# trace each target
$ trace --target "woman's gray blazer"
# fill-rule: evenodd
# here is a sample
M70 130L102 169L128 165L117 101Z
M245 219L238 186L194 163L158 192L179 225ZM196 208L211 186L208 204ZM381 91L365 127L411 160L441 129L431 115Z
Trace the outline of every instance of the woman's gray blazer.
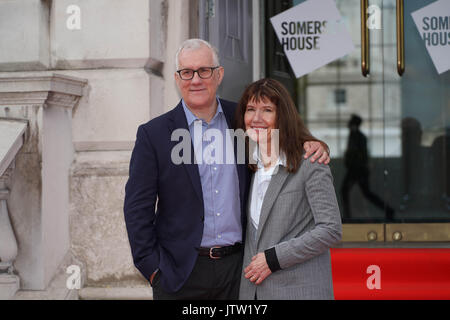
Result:
M342 235L342 227L340 213L333 184L333 179L328 165L312 163L306 158L296 173L288 173L283 166L279 166L278 172L273 176L263 200L258 230L254 228L250 217L248 218L243 269L249 265L253 256L258 253L274 248L280 269L267 277L260 285L256 286L242 275L240 287L240 299L253 300L256 294L258 300L271 299L334 299L330 253L329 248L340 242Z

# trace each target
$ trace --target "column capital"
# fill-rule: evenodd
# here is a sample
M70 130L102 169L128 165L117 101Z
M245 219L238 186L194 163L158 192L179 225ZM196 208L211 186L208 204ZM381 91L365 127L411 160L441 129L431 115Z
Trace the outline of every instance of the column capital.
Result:
M51 72L10 72L6 73L0 73L0 106L20 105L24 106L31 105L41 105L54 106L72 109L83 94L83 89L88 82L86 79L82 79L62 74Z

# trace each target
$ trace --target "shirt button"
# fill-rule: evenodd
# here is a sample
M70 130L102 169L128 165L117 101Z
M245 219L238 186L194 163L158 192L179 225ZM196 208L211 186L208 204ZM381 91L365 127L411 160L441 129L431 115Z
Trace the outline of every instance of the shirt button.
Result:
M219 213L215 214L219 217L221 214Z
M221 237L221 235L218 235L219 240Z
M215 193L218 194L220 192L217 190L215 190Z
M217 167L212 168L216 171L217 169Z

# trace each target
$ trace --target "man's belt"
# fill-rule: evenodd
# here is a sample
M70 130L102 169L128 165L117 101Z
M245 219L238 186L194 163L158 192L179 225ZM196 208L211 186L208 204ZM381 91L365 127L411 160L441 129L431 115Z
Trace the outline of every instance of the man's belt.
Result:
M242 248L242 243L237 243L231 246L227 246L219 247L220 246L208 248L204 247L200 247L198 250L200 256L208 256L212 259L219 259L224 257L235 253L241 250Z

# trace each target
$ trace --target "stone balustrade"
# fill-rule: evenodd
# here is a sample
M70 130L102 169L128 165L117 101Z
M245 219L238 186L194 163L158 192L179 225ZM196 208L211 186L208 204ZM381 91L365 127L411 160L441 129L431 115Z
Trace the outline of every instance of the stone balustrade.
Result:
M70 260L69 211L69 171L74 155L72 136L72 111L82 95L88 80L50 72L18 72L16 73L0 73L0 256L1 260L0 271L0 298L10 298L19 287L19 277L21 290L46 290L57 273L64 269L63 264Z
M10 299L16 293L20 286L20 279L15 273L13 264L17 256L18 250L17 242L9 215L7 202L10 194L8 186L10 182L15 166L14 160L16 156L23 144L27 122L2 119L0 119L0 130L1 134L0 139L0 299Z

